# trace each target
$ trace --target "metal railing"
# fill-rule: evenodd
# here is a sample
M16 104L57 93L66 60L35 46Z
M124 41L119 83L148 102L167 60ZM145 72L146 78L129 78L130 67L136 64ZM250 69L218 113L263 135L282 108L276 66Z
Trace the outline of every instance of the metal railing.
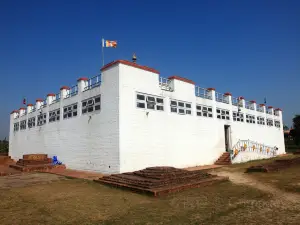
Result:
M45 108L47 105L47 101L45 100L41 103L41 107L39 108Z
M273 113L269 110L267 110L267 114L273 115L271 114Z
M66 98L69 98L78 94L78 85L75 85L71 87L69 91L68 89L68 95L67 93Z
M84 91L86 91L94 88L100 86L101 82L101 76L100 74L98 75L93 77L88 80L88 84L84 89Z
M263 108L258 106L257 109L258 112L264 112Z
M232 97L232 105L237 106L239 105L239 99L235 97Z
M61 93L59 93L55 95L55 99L53 100L51 104L53 104L59 102L61 97L60 94Z
M256 142L249 140L239 140L233 147L231 152L230 153L231 160L235 159L236 156L241 152L255 152L261 154L270 156L275 157L277 153L276 148L277 147L273 147Z
M162 90L171 91L172 91L172 89L170 85L170 81L171 82L169 79L161 77L159 77L159 85Z
M211 95L210 95L208 90L204 88L197 86L195 86L195 95L198 97L204 98L206 99L210 99L211 101L212 97Z
M245 107L246 109L250 109L250 102L246 101L245 102Z
M229 102L227 98L225 98L224 94L223 94L216 92L215 93L216 101L224 103L229 104Z

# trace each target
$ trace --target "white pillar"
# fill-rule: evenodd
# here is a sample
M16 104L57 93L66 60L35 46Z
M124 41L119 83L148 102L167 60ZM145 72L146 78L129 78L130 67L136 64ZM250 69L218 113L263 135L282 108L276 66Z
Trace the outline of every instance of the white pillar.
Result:
M25 110L27 109L23 108L20 108L19 111L19 116L21 116L25 114Z
M251 100L250 103L250 107L254 109L252 110L255 110L256 112L257 108L257 105L255 100Z
M209 96L211 100L216 101L215 90L215 88L207 88L208 93L208 97Z
M79 78L77 81L78 87L78 93L83 92L86 86L87 88L88 84L88 81L89 79L85 77L81 77L83 78Z
M30 113L31 112L33 108L33 104L28 104L27 107L27 113Z
M46 103L47 101L47 105L50 105L53 101L55 98L56 94L50 93L47 95Z
M45 100L42 99L36 99L36 110L39 110L41 108L42 102Z
M224 99L227 100L230 105L232 105L232 94L228 92L224 93Z
M274 115L274 110L272 106L268 106L268 113L269 111L271 115Z
M62 86L60 89L60 97L61 101L62 99L66 98L70 91L70 88L67 86Z
M13 110L11 113L11 115L13 119L17 118L18 114L18 111L17 110Z
M245 101L244 97L240 96L239 99L239 103L242 108L245 108Z
M263 113L266 113L266 108L265 104L260 104L259 106L263 109Z

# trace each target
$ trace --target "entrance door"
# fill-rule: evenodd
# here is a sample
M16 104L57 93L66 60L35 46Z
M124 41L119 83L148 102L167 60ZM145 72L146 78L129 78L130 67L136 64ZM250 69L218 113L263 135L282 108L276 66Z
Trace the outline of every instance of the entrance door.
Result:
M230 125L224 125L225 142L225 149L227 153L231 148L231 145L230 140L231 142L230 133Z

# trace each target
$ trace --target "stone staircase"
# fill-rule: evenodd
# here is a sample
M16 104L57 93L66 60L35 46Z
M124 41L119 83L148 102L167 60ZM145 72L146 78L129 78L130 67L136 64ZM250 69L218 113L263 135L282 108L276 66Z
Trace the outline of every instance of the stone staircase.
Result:
M224 152L215 163L215 165L230 165L232 164L230 154L229 152Z
M214 175L209 174L202 171L189 171L181 169L170 167L148 167L148 168L141 170L129 173L118 174L114 174L109 176L105 176L94 181L99 183L117 187L126 188L136 192L141 192L149 194L154 196L158 196L172 192L176 192L185 189L193 187L205 186L224 181L228 181L228 177L221 177Z

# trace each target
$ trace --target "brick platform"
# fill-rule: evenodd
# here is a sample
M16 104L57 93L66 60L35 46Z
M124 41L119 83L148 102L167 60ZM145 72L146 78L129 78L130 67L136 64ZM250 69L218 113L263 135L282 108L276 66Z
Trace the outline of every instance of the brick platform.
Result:
M13 163L14 162L11 158L10 156L0 156L0 165Z
M46 172L50 171L54 169L59 170L63 170L66 168L65 165L53 165L52 163L52 159L50 158L48 158L47 154L26 154L28 155L23 155L23 159L19 159L15 165L10 165L10 169L11 168L24 172L37 171L41 171Z
M297 164L300 165L300 157L296 157L298 158L290 159L278 159L271 163L262 165L252 166L246 169L245 173L254 172L270 172L277 171L288 168L292 166Z
M143 170L136 171L131 173L116 174L108 176L104 176L94 181L102 184L118 187L125 188L137 192L146 193L154 196L158 196L173 192L177 192L186 189L195 187L211 185L211 184L226 181L228 181L228 177L221 177L214 175L209 174L202 171L189 171L181 169L177 169L172 167L150 167Z

